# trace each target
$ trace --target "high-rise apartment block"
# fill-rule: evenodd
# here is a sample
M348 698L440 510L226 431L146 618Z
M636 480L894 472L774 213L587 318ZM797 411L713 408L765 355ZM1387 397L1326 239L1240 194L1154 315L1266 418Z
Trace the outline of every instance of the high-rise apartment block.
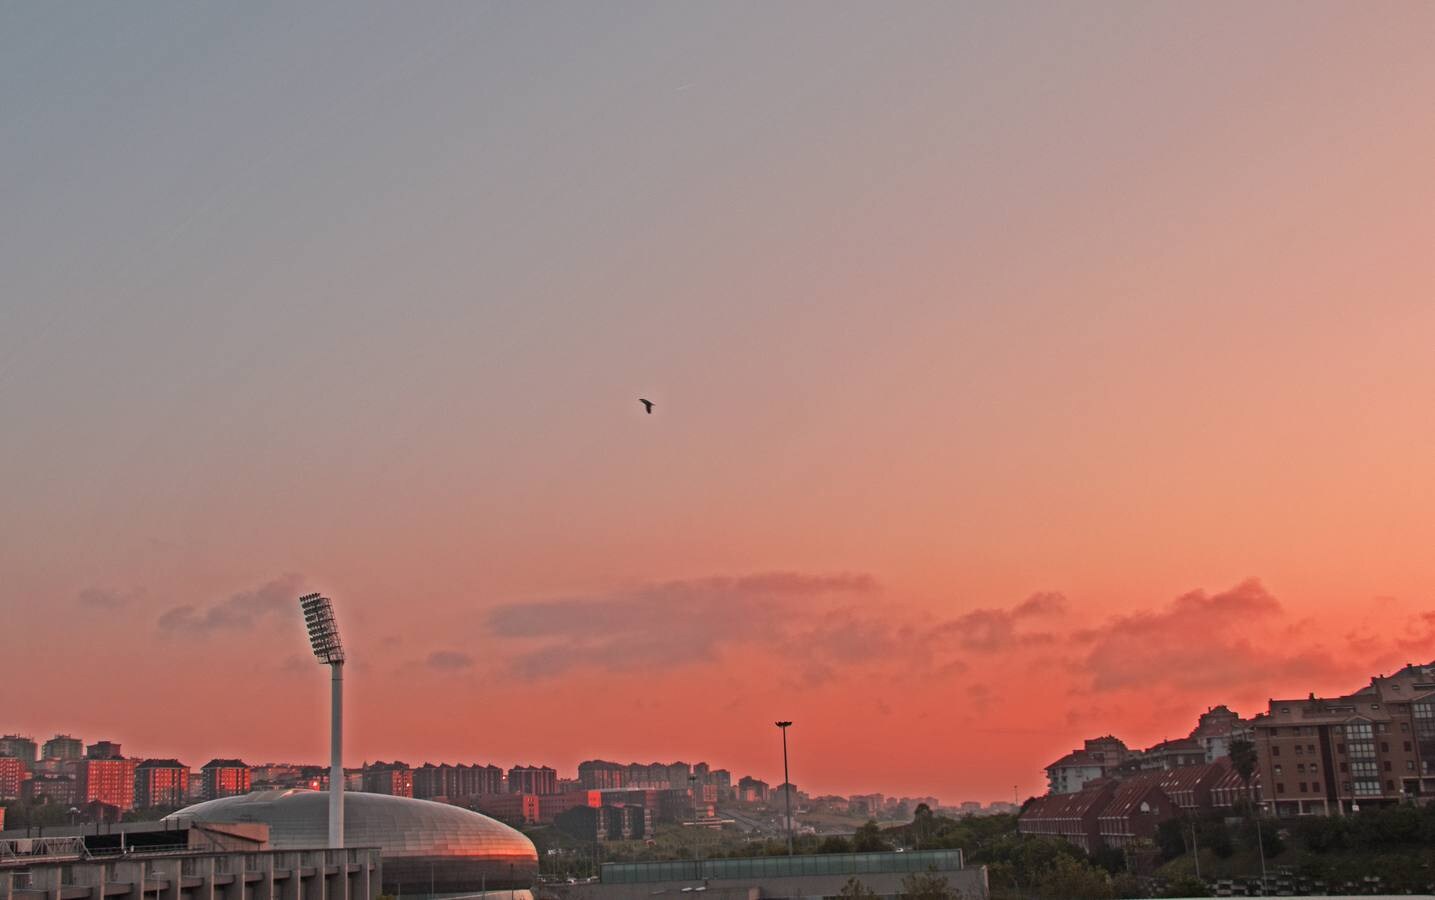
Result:
M578 767L579 782L585 790L602 790L627 787L628 766L619 763L600 760L591 760L580 763Z
M186 805L189 791L190 769L175 759L150 759L139 763L135 771L135 806L142 808L177 808Z
M373 793L404 797L414 797L414 771L403 762L384 763L383 761L370 765L366 765L363 771L362 792Z
M31 737L11 734L0 738L0 757L13 757L19 759L27 772L33 771L37 760L37 744Z
M436 765L427 763L413 771L413 796L422 799L441 799L457 802L465 801L470 798L503 792L504 771L495 765Z
M22 784L26 779L27 773L24 763L20 758L12 756L0 756L0 800L20 799Z
M202 794L205 800L210 800L249 793L251 785L251 773L247 764L238 759L213 759L202 768Z
M131 759L106 757L94 758L87 757L73 762L75 797L74 801L78 806L99 803L125 811L134 808L135 774L140 761Z
M84 757L84 745L81 740L70 735L58 734L43 744L42 758L50 760L76 760Z
M550 767L516 766L508 770L507 787L509 793L516 793L540 795L557 793L557 771Z

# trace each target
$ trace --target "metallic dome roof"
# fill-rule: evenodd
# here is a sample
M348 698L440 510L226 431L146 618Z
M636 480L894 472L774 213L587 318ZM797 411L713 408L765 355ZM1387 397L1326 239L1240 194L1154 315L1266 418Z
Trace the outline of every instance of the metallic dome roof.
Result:
M386 887L402 882L427 887L431 878L440 883L440 890L470 890L484 881L491 887L521 887L531 885L537 874L537 852L532 842L517 830L476 812L448 804L387 795L345 791L344 796L344 840L347 847L379 847L383 853L383 881ZM270 827L269 847L277 850L319 848L327 845L328 792L293 789L258 792L208 801L186 807L166 817L167 821L247 822L264 823Z

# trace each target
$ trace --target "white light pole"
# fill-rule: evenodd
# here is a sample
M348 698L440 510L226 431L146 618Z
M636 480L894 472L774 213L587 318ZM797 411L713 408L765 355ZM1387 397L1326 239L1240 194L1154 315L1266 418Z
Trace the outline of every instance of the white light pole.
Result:
M300 601L313 651L319 662L331 667L331 759L329 785L329 847L335 849L342 848L344 827L343 802L344 775L342 763L342 674L345 657L330 599L315 593L301 597Z

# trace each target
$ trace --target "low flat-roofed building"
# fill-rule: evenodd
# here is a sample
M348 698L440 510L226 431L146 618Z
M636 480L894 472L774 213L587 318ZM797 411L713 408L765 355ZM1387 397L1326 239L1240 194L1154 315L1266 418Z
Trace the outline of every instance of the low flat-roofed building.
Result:
M378 848L269 850L267 825L253 823L211 823L179 825L149 822L125 824L91 834L75 828L46 828L44 837L31 837L20 831L0 832L0 897L12 900L143 900L148 896L177 900L375 900L380 894L382 856Z

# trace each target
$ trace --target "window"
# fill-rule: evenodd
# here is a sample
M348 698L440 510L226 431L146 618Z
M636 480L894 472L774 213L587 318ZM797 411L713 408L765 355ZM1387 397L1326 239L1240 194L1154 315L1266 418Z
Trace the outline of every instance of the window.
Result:
M1297 766L1297 772L1300 774L1304 774L1306 770L1306 767L1304 763L1299 763Z
M1350 772L1357 777L1365 776L1370 777L1376 776L1377 770L1375 760L1360 760L1350 762Z
M1403 741L1403 750L1408 753L1412 751L1412 745L1410 741Z
M1386 780L1386 788L1388 791L1395 792L1395 786L1393 780Z
M1403 733L1409 733L1409 723L1404 721L1400 722L1400 731Z
M1278 764L1273 766L1274 774L1278 776L1282 775L1282 766Z
M1273 746L1269 749L1272 756L1280 756L1280 746Z
M1380 733L1388 733L1389 729L1389 723L1379 723L1376 730Z
M1276 785L1276 790L1277 794L1285 794L1285 787L1284 783L1278 782Z
M1319 781L1317 781L1312 783L1312 791L1317 792L1317 793L1321 791L1321 785Z
M1383 762L1383 769L1388 772L1392 770L1392 765L1391 761L1387 760Z
M1353 793L1357 796L1378 796L1382 793L1379 780L1355 780Z
M1306 793L1308 789L1308 784L1305 782L1299 782L1298 787L1300 792Z
M1415 764L1413 760L1406 760L1406 771L1415 771Z
M1310 754L1314 755L1316 751L1315 745L1313 744L1307 745L1307 750Z
M1348 764L1345 762L1341 762L1339 765L1339 770L1343 773L1348 772Z
M1390 753L1390 746L1388 742L1382 741L1380 744L1380 748L1382 753Z
M1345 745L1342 743L1337 743L1336 748L1337 753L1344 754L1345 752Z

